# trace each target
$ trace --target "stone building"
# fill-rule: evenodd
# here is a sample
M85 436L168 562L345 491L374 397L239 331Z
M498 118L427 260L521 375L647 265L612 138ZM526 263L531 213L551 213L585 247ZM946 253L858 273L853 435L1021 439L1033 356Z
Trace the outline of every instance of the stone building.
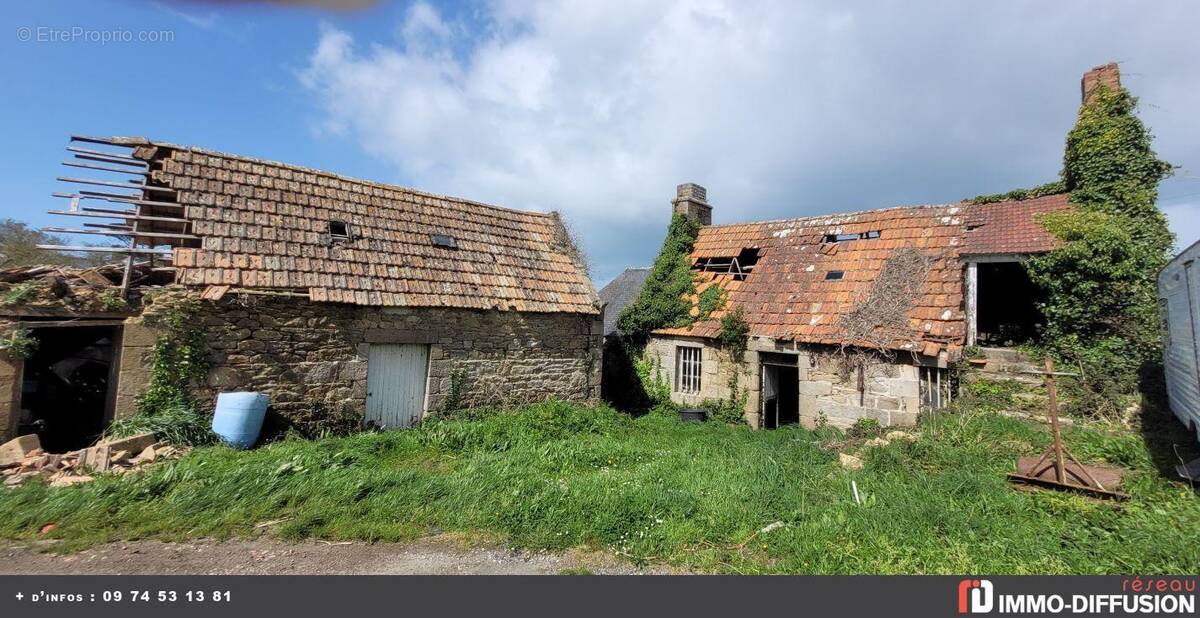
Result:
M794 423L848 426L860 419L872 419L883 425L913 425L921 409L941 407L953 396L951 368L978 324L986 324L1001 344L1005 334L1027 329L1036 317L1033 293L1017 287L1021 276L1029 284L1019 261L1053 247L1055 240L1036 223L1036 216L1068 207L1065 194L1035 199L991 204L956 204L904 207L757 223L702 226L690 257L699 293L718 285L725 300L722 308L689 326L656 330L646 348L671 386L675 402L687 405L717 399L744 400L748 423L769 428ZM733 359L718 343L722 317L734 307L740 307L750 331L744 358ZM696 213L697 187L681 184L675 204L676 212ZM968 303L976 296L987 300L969 314ZM992 265L1011 265L1016 269L993 272Z
M129 241L130 268L28 270L0 274L0 292L36 288L29 302L0 303L0 325L6 334L20 333L41 343L32 357L0 352L0 429L6 437L33 430L50 433L74 425L87 431L62 431L64 443L86 439L112 419L131 414L149 379L148 356L162 329L149 319L157 308L186 296L200 302L192 321L204 329L209 372L198 393L210 406L217 391L254 390L270 394L272 417L283 423L319 423L323 415L384 426L406 426L443 407L522 403L546 399L591 400L599 395L602 346L602 313L585 268L558 214L519 211L277 163L136 138L74 138L69 148L91 175L61 179L88 188L62 194L72 205L60 214L81 217ZM69 381L82 346L93 375L90 403L64 416L62 403L44 398L51 382ZM105 172L132 174L134 179L111 179ZM125 288L131 302L119 302Z
M1038 294L1021 263L1031 256L1051 250L1058 243L1039 221L1043 215L1070 209L1068 194L987 203L961 203L902 207L742 224L712 225L712 209L703 186L683 184L672 202L673 211L694 218L701 226L690 258L697 285L696 306L707 287L718 286L724 299L723 307L702 320L696 307L691 326L661 329L653 333L646 352L657 363L660 378L670 384L673 401L685 405L714 400L743 402L748 423L767 428L793 423L849 426L864 418L886 425L913 425L921 411L944 406L955 394L953 367L967 346L1002 348L1029 340L1041 319L1036 303ZM722 317L736 307L742 310L750 332L744 356L735 359L718 344ZM1085 102L1097 85L1120 86L1118 67L1110 63L1087 72L1081 84Z

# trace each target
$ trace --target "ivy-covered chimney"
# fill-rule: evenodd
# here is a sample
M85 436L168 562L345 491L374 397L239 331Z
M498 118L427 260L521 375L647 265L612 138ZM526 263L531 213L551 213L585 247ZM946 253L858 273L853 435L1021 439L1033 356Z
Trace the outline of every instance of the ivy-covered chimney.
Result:
M1114 63L1107 64L1095 67L1085 73L1081 81L1082 103L1087 104L1096 87L1102 85L1114 90L1120 89L1120 74L1118 65Z
M699 185L691 183L677 185L677 197L672 201L674 213L681 213L699 222L700 225L710 225L712 220L712 207L706 202L706 189Z

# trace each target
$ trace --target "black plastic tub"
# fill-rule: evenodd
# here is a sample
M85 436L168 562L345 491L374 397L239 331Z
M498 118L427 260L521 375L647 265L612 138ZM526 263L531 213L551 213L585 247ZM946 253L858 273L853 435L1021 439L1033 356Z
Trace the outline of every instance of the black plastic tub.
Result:
M707 411L701 408L686 408L679 411L680 420L684 422L704 422L707 418Z

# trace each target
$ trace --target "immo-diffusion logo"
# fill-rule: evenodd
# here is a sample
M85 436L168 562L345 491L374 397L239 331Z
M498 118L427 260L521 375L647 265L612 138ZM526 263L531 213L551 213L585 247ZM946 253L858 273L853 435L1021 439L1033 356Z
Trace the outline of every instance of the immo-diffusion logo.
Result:
M985 579L965 579L958 584L958 610L959 614L974 613L987 613L993 610L994 591L992 583Z
M959 582L957 590L958 614L1194 614L1196 579L1165 577L1161 578L1126 578L1118 591L1113 593L1015 594L999 594L990 580L974 578L964 579Z

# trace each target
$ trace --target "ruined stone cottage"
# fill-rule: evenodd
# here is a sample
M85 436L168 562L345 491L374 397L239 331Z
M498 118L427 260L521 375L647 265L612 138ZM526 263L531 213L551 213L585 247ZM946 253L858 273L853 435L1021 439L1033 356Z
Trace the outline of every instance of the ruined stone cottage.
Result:
M131 414L148 379L148 353L159 335L142 314L180 294L200 300L196 321L204 328L209 369L199 397L210 404L217 391L251 390L269 393L273 415L282 422L315 420L312 415L336 414L387 427L407 426L448 403L461 406L520 403L553 398L584 400L598 397L602 346L601 311L585 268L558 214L519 211L252 158L132 138L74 138L68 149L80 174L59 179L77 188L57 195L70 203L60 214L88 222L82 229L56 231L112 234L128 240L126 265L87 270L27 269L0 274L6 289L29 285L29 298L0 305L0 327L37 341L30 355L0 354L0 429L6 437L37 430L65 448L95 435L112 418Z
M886 425L914 425L920 411L943 407L955 394L954 364L960 360L965 346L1001 347L1027 341L1041 320L1037 307L1038 293L1021 264L1026 258L1055 248L1057 241L1039 222L1042 215L1071 208L1066 193L984 204L970 202L902 207L743 224L712 225L712 209L703 186L679 185L672 210L695 219L701 226L689 259L697 282L693 325L655 330L646 349L677 403L690 405L718 399L743 403L746 419L752 425L770 428L798 422L810 426L824 422L845 428L864 418ZM744 356L733 358L719 343L722 317L735 306L742 310L750 331ZM1119 85L1117 65L1104 65L1086 73L1082 83L1084 99L1097 84ZM711 286L719 286L724 306L707 316L699 316L699 297Z

